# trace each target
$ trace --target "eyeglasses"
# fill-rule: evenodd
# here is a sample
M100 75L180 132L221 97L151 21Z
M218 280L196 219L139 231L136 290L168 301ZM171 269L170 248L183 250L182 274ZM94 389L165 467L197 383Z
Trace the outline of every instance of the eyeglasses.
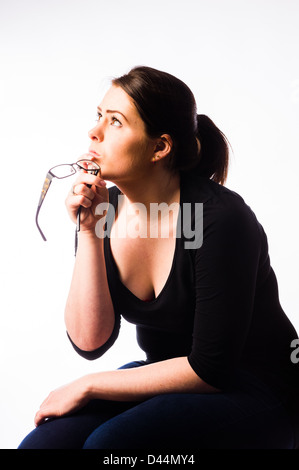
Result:
M74 175L78 171L83 170L91 173L92 174L97 175L100 170L100 166L96 163L90 160L86 159L81 159L75 163L69 164L63 164L55 166L49 170L46 176L41 193L37 209L36 216L36 224L39 231L43 239L46 241L46 238L39 225L38 220L40 210L43 202L54 177L55 178L62 179ZM78 211L77 220L77 231L80 230L80 207Z

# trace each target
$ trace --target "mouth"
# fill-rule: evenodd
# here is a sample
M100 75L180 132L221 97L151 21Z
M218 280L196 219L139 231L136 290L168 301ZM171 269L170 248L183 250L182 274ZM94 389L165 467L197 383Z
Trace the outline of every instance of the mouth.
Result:
M93 150L89 150L88 153L94 157L99 158L97 157L101 157L100 156L97 152Z

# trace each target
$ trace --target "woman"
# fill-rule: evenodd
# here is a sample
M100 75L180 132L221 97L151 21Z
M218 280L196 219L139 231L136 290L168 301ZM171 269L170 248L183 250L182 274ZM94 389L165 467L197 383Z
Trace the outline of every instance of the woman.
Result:
M185 84L169 74L146 67L136 67L127 74L113 81L99 108L96 126L89 133L91 158L101 166L101 176L81 173L66 200L69 215L75 221L78 208L82 206L78 248L65 314L68 335L76 351L88 360L100 357L116 341L122 316L136 325L138 342L147 359L131 363L117 370L90 374L52 392L42 404L35 417L36 429L25 438L19 448L82 448L86 449L157 448L295 448L295 410L299 368L290 359L290 344L298 336L280 306L276 278L270 264L265 233L253 213L240 196L224 187L228 166L228 147L225 137L208 117L197 114L194 96ZM162 203L167 210L153 217L152 208ZM104 179L116 185L107 190ZM100 209L109 201L108 213Z

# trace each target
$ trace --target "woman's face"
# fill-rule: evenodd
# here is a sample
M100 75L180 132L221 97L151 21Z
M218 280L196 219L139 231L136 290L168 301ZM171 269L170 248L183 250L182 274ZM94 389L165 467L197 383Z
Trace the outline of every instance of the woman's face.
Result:
M156 140L147 136L144 123L139 114L132 100L122 88L116 86L112 86L105 95L98 109L98 118L96 126L89 131L89 137L91 141L89 152L93 155L92 159L100 165L102 178L115 182L135 180L148 172L154 152Z

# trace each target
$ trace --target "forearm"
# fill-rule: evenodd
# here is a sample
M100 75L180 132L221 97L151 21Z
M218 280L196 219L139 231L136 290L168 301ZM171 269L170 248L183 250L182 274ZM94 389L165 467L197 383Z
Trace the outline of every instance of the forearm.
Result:
M205 382L194 372L189 363L187 357L179 357L135 368L118 370L91 374L82 378L88 399L101 399L121 401L133 401L146 399L159 394L172 393L214 393L220 391Z
M107 372L96 373L87 375L50 393L41 405L35 417L36 426L40 424L47 418L61 416L71 413L85 405L92 399L97 399L121 401L141 401L160 394L173 393L214 393L220 391L206 383L198 377L189 364L187 357L180 357L159 362L152 364L131 369L124 369Z
M67 330L69 335L75 344L80 348L86 351L96 349L106 342L112 333L115 317L107 279L104 255L103 239L98 239L93 232L79 232L78 243L78 247L72 279L68 297L65 309L65 321Z

